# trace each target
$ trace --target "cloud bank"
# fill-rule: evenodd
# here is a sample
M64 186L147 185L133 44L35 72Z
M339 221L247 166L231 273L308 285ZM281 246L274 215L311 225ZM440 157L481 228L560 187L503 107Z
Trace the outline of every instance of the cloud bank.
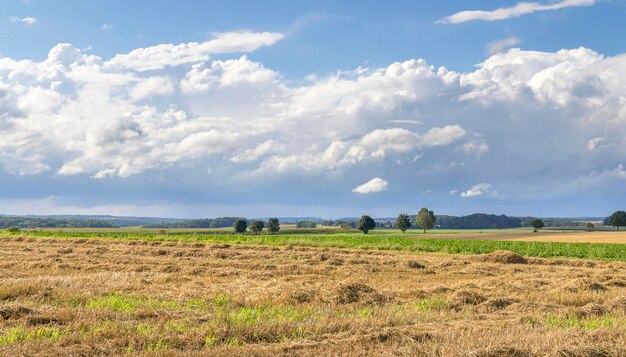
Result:
M285 79L280 73L250 58L255 50L275 44L284 37L281 33L239 31L218 34L203 43L165 44L135 50L106 59L86 54L70 44L57 44L43 61L0 57L0 164L6 175L35 178L41 182L78 178L111 182L141 176L149 186L158 180L175 182L190 175L188 190L238 191L244 181L248 187L272 187L280 193L292 194L293 187L306 191L348 192L360 182L384 174L399 192L422 188L451 197L450 191L465 188L464 198L490 191L475 182L488 182L508 197L566 197L599 190L618 192L623 187L626 137L625 55L606 57L585 47L551 52L510 50L492 55L470 72L457 72L416 59L393 63L380 68L359 68L302 82ZM213 59L217 53L227 58Z

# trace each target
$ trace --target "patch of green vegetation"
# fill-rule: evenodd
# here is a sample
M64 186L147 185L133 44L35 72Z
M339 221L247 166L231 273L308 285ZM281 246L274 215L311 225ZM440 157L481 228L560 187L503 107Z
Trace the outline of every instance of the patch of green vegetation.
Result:
M166 339L160 339L158 340L149 342L147 346L147 351L149 352L153 352L164 351L168 349L169 349L169 341Z
M425 298L417 301L414 306L414 309L420 312L435 311L439 311L443 310L448 309L449 305L445 299L436 297L428 297L430 298Z
M123 313L130 313L140 308L149 309L161 309L181 311L192 313L201 313L206 312L211 306L218 306L223 303L224 297L216 297L217 303L213 300L205 300L195 299L179 302L174 300L151 298L146 298L139 296L122 294L116 292L88 299L84 306L93 309L108 309Z
M372 312L370 308L364 308L357 311L357 315L362 318L367 318L371 316Z
M149 323L141 323L135 327L136 333L143 335L149 335L153 334L155 329L153 325Z
M606 316L598 318L587 319L579 318L575 316L568 316L564 318L556 316L550 316L545 321L545 325L551 328L570 328L593 329L614 327L619 325L624 326L625 321L623 320L617 319L611 316Z
M230 306L232 302L232 298L227 294L220 294L216 296L215 296L212 301L215 307L218 308L226 308Z
M106 308L114 311L121 312L130 312L136 309L141 303L141 299L136 297L118 294L119 293L107 294L109 295L99 296L88 300L86 304L86 308L97 309L102 309Z
M238 338L236 337L230 337L226 339L223 344L227 346L235 346L240 345L240 342Z
M212 347L216 345L218 341L218 338L215 336L211 334L210 334L205 337L205 347Z
M50 327L30 328L18 326L9 329L0 336L0 347L10 346L14 344L25 343L33 341L43 341L43 340L52 342L57 341L68 331L57 328Z
M275 321L294 321L299 322L305 319L308 315L306 311L302 311L288 306L256 306L254 307L241 307L229 312L226 318L227 321L232 324L250 325L260 323L265 323Z
M196 233L174 233L166 235L151 233L117 233L113 230L106 232L59 232L45 231L29 232L25 235L32 237L85 238L161 241L176 241L239 244L282 246L294 246L348 248L418 252L440 252L456 254L479 254L488 253L498 250L508 250L522 255L536 257L564 257L590 259L626 260L626 252L622 244L596 243L531 242L523 241L510 241L458 239L416 238L398 231L372 231L368 234L348 232L326 233L322 230L309 234L282 234L268 235L244 235L225 232L208 234ZM454 231L442 230L433 235L423 235L427 237L433 237L444 232L450 234L476 232L472 231ZM0 236L12 235L10 233L0 232ZM510 235L511 230L499 231ZM513 231L523 233L522 229Z

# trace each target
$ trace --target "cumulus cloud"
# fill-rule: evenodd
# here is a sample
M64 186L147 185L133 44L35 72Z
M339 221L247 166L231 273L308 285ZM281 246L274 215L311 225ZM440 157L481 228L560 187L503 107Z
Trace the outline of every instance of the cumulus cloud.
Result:
M491 11L477 10L470 10L458 12L439 20L438 23L451 24L456 24L471 21L492 21L503 20L543 11L557 10L570 7L591 6L595 4L596 0L564 0L547 4L543 4L535 2L521 2L512 7L504 8L500 8Z
M113 24L110 24L106 23L101 26L101 28L102 30L107 31L112 29L113 28Z
M358 186L351 191L353 192L363 194L380 192L382 191L386 191L388 187L388 182L381 178L377 177L363 184Z
M271 70L266 69L259 63L250 61L245 55L237 59L222 61L213 61L208 69L203 63L194 65L181 81L180 86L183 93L189 94L208 91L210 89L218 87L228 87L243 83L254 83L273 82L278 80L278 74Z
M494 41L488 43L486 47L486 51L488 55L493 55L504 51L504 50L521 43L521 40L515 36L511 36L506 38Z
M174 85L172 81L169 77L163 77L153 76L140 81L131 88L130 93L130 98L133 100L139 100L153 96L157 95L164 96L171 95L174 91Z
M278 41L280 36L234 32L228 45L217 36L206 43L155 46L106 59L84 53L70 44L57 44L43 61L0 57L0 167L13 175L81 176L102 179L159 173L183 167L205 177L207 166L227 186L236 180L269 183L291 180L299 185L322 185L326 180L357 179L356 173L394 172L394 186L410 189L417 180L450 200L450 187L469 187L489 176L489 183L508 195L523 195L543 189L558 193L557 186L590 189L598 184L616 190L626 156L620 148L626 145L625 55L607 57L585 48L543 52L513 49L490 56L473 70L462 73L434 66L421 59L396 62L380 68L358 68L299 82L283 78L281 73L241 53L226 55L218 60L209 57L218 51L244 52ZM498 194L492 189L480 186L466 190L463 197Z
M480 183L473 186L469 189L465 191L460 194L461 197L472 197L479 196L495 192L493 190L493 186L487 183Z
M13 23L20 24L26 27L29 27L37 23L38 21L36 18L32 17L26 17L22 18L18 17L11 17L10 16L9 21Z

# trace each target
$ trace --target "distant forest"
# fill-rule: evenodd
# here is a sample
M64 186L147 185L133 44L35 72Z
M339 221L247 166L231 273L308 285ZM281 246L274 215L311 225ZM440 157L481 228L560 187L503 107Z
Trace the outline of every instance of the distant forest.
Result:
M31 228L35 227L40 228L113 228L117 227L113 223L101 220L85 219L65 219L43 218L21 217L0 217L0 228L14 227L27 228Z
M520 218L503 215L485 214L472 214L465 216L452 216L442 215L436 217L435 227L447 229L492 229L517 228L522 226L522 222ZM414 223L414 216L412 220Z
M219 218L207 219L194 219L173 223L162 223L147 225L144 227L149 228L218 228L233 227L234 222L240 219L246 219L241 217L217 217Z
M148 228L185 228L189 229L206 228L231 228L236 220L246 218L238 217L221 217L209 219L192 219L188 220L153 218L97 216L55 216L51 217L15 216L0 216L0 229L9 227L32 228L113 228L118 227L141 226ZM524 227L529 227L531 221L536 217L513 217L504 215L486 214L473 214L464 216L436 215L435 228L446 229L498 229ZM311 220L305 220L297 221L297 228L314 228L317 224L355 229L358 218L352 217L315 222ZM547 227L565 227L584 226L586 222L602 220L597 218L579 218L575 219L563 218L541 218ZM379 218L374 220L377 228L395 228L395 218ZM411 215L410 220L414 228L416 215ZM608 221L604 219L604 225L608 225Z

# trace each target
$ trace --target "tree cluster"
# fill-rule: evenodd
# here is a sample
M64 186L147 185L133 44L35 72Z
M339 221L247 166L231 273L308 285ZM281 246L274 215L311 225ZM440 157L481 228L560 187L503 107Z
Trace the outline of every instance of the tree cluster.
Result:
M433 211L429 210L426 208L422 208L416 216L416 226L423 230L424 232L433 228L437 219ZM379 226L370 216L364 214L360 219L356 227L365 234ZM409 214L402 213L396 218L395 226L403 232L404 232L411 227L411 220ZM391 228L394 227L389 220L382 225Z
M251 221L249 225L246 219L241 218L233 221L233 226L234 232L242 234L249 230L252 233L257 234L262 233L263 229L267 228L269 234L277 233L280 229L280 223L278 218L269 218L266 225L264 221L259 220L255 220Z
M300 221L296 222L296 228L315 228L317 227L317 223L316 222L308 221Z
M616 227L619 232L620 227L622 227L626 226L626 212L621 210L615 212L605 220L606 224L613 227Z

